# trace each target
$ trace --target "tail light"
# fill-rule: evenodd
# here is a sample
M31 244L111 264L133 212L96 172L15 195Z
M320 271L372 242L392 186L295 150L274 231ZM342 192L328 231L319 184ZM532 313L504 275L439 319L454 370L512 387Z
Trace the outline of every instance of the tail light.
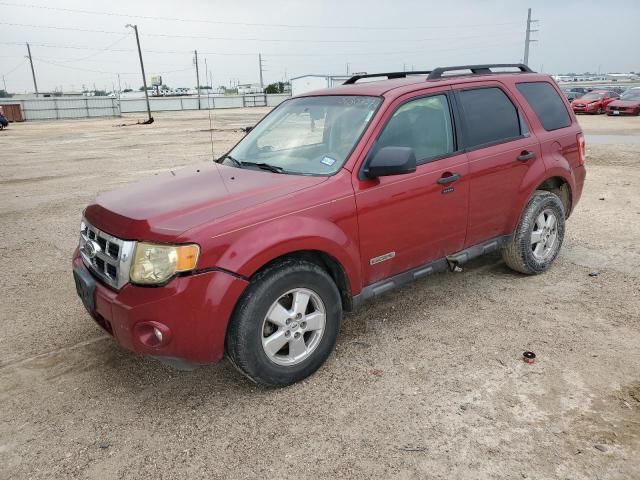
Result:
M579 159L579 165L583 165L585 163L586 153L586 146L584 136L582 133L578 133L577 136L578 147Z

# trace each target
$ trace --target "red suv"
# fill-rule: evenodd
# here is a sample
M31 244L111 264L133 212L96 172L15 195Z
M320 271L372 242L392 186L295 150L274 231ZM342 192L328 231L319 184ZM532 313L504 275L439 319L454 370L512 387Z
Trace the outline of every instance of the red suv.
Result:
M343 312L412 280L455 267L485 253L500 249L507 265L520 273L535 274L545 271L556 258L564 238L565 221L580 198L585 176L585 147L581 129L556 83L548 75L536 74L523 65L477 65L434 69L430 72L407 72L355 76L336 88L304 94L280 104L223 157L215 162L164 174L100 196L83 213L79 246L72 259L78 294L94 320L123 347L181 366L218 362L225 354L244 375L263 385L286 385L307 377L322 365L335 346ZM365 77L387 77L379 81L358 82Z

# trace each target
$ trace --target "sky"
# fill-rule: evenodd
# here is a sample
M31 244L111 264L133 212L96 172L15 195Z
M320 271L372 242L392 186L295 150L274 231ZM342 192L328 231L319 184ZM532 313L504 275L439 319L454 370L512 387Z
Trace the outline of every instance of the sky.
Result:
M107 3L88 0L26 0L0 0L0 71L9 92L20 93L34 91L25 43L30 42L39 90L79 90L83 87L110 90L118 87L118 72L121 88L139 89L142 82L135 38L127 24L138 24L147 78L160 73L169 87L193 87L197 83L192 51L198 49L201 84L228 85L232 82L254 83L259 81L258 52L263 56L265 84L307 74L337 74L410 70L425 70L448 65L521 62L523 58L527 8L532 8L532 18L537 20L528 64L535 70L551 73L640 71L640 0L595 1L591 0L391 0L287 0L208 1L204 0L113 0Z

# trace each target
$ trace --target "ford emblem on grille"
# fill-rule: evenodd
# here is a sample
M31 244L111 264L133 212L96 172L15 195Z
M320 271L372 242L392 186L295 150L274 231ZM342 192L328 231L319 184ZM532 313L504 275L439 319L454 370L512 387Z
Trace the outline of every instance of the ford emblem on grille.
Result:
M91 259L95 258L97 254L101 249L100 245L95 242L91 240L88 240L83 247L83 250L87 257Z

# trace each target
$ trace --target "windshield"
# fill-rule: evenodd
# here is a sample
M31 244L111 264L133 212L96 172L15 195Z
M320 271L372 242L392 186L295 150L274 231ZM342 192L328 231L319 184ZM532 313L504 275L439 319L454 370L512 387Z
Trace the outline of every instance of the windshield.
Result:
M598 93L590 92L592 93L588 93L581 97L581 99L599 99L603 97L604 95L604 93Z
M640 89L636 90L635 89L626 92L621 95L621 99L624 100L640 100Z
M380 97L360 96L318 96L297 98L282 103L251 131L228 155L232 159L227 163L245 167L262 167L266 164L284 173L319 175L331 175L340 169L348 157L373 116L381 101Z

